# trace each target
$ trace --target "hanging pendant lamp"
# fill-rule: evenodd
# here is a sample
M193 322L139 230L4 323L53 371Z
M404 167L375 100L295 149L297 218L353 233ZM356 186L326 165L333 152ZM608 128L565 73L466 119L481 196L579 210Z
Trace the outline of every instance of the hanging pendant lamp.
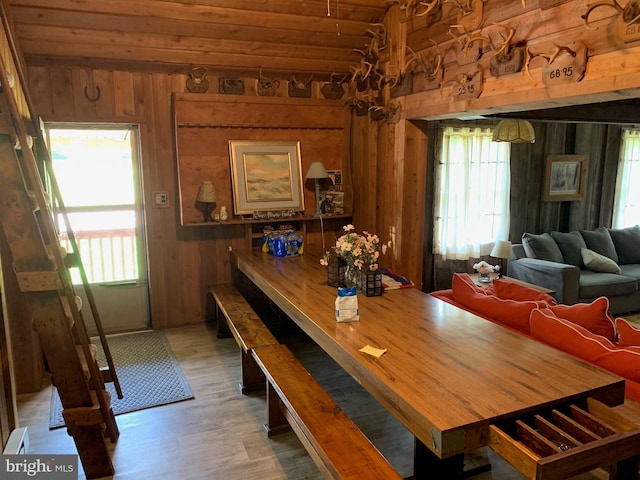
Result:
M533 126L529 121L514 119L506 119L499 122L494 129L493 134L493 141L498 142L521 143L535 143L535 134Z

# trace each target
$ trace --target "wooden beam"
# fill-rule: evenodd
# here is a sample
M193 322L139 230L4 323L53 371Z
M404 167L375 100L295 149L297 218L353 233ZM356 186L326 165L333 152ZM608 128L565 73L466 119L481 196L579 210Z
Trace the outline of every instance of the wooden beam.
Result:
M71 0L16 0L11 3L17 11L19 6L40 9L38 15L45 20L50 11L72 12L76 25L82 25L82 14L87 13L95 14L118 15L121 20L121 29L151 18L164 18L172 21L183 20L208 24L234 25L235 30L239 27L261 27L267 24L271 29L300 30L310 33L323 33L336 34L336 19L325 15L307 16L285 13L260 12L168 1L158 2L154 0L137 0L133 2L126 0L111 0L107 2L97 2L81 3ZM340 20L340 32L345 35L362 35L369 27L369 22L346 20ZM14 20L19 23L17 16Z

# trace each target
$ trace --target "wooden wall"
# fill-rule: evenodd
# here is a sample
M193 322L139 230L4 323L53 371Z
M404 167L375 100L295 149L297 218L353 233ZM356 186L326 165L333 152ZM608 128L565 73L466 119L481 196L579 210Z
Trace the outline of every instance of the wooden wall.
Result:
M413 229L408 229L409 223L385 214L373 215L371 208L356 200L356 214L361 207L368 213L366 218L375 220L378 231L392 229L404 244L397 254L398 266L406 269L414 281L423 278L423 290L428 291L448 287L453 271L472 271L473 258L468 262L439 262L431 253L433 177L435 121L461 122L460 118L520 111L526 119L526 111L568 105L588 104L639 96L640 89L640 36L625 36L621 15L613 9L599 9L592 17L591 30L585 26L582 16L591 2L587 0L563 1L531 1L525 2L474 2L483 5L482 22L466 29L470 37L485 38L470 45L480 54L473 58L463 51L464 35L458 40L450 33L449 25L466 22L452 2L443 3L441 15L432 21L425 17L416 17L403 23L397 6L392 7L385 18L391 49L389 64L401 65L413 51L434 59L437 46L443 57L442 79L434 85L426 84L419 66L413 77L413 92L394 100L400 105L400 121L392 127L378 122L367 135L353 137L363 150L359 161L376 161L364 165L377 165L380 172L392 172L388 168L411 164L425 166L425 173L415 169L418 191L413 192L410 178L395 174L395 190L391 191L382 181L377 184L378 201L397 210L424 199L426 208L415 210ZM512 214L510 240L519 241L523 232L564 231L610 224L616 171L619 127L599 124L538 123L536 127L537 141L532 145L512 145ZM493 53L486 38L495 44L504 39L505 25L515 29L510 45L525 44L531 53L551 56L559 45L575 49L586 47L586 70L579 82L577 76L552 82L543 74L546 61L542 56L529 63L529 69L506 75L492 76L490 66ZM580 202L542 202L545 161L547 154L588 154L590 158L586 199ZM410 139L406 124L429 123L419 141L426 146L427 158L404 147ZM459 96L461 77L482 78L480 95L474 96ZM422 259L417 270L411 262Z
M219 188L231 214L232 208L230 196L229 171L227 137L239 135L243 138L274 138L286 132L286 140L298 135L310 137L312 130L284 129L278 132L269 128L269 118L280 118L276 111L298 112L298 117L289 120L303 129L309 126L302 120L312 118L328 118L327 107L331 109L330 128L316 130L315 140L303 148L305 166L316 160L322 160L328 168L341 168L348 183L349 179L348 165L343 160L348 155L348 117L340 102L320 100L316 94L310 99L288 99L282 88L275 97L258 97L251 88L244 96L212 93L200 96L186 92L186 75L109 71L61 67L29 67L28 72L29 88L37 113L47 122L131 123L140 125L143 190L145 210L152 326L159 328L204 321L207 314L206 296L209 285L230 281L229 249L241 249L247 246L245 225L231 224L224 226L181 226L180 193L172 96L177 95L189 104L184 122L207 124L200 128L186 128L180 134L182 152L199 162L193 169L205 167L212 162L225 168ZM235 130L229 130L229 124L254 115L262 119L264 128L236 124ZM169 207L154 207L153 192L168 192ZM315 211L314 191L307 187L304 193L307 214ZM314 227L308 231L308 242L319 244L321 235L318 228ZM217 80L211 77L212 92L216 92ZM99 86L100 96L97 101L90 101L96 94ZM202 117L207 110L211 115Z
M584 0L569 2L545 2L549 9L535 2L487 3L481 33L497 40L501 36L495 22L506 22L517 30L512 42L525 41L534 53L552 52L555 46L584 42L589 50L588 68L581 82L547 86L542 81L542 60L532 63L530 77L524 71L495 79L488 74L489 52L476 64L461 65L458 61L459 42L447 34L448 24L456 18L452 1L445 4L441 21L429 26L423 18L402 23L397 5L390 8L385 19L388 29L391 62L402 63L410 47L416 52L429 52L432 38L439 42L445 53L445 74L440 88L415 92L396 99L400 107L400 119L372 121L369 116L349 116L344 122L348 140L344 144L343 170L350 172L353 186L353 222L357 228L379 233L383 240L395 239L394 248L386 263L418 283L425 277L424 290L441 287L433 281L435 269L428 269L430 251L429 192L430 152L434 139L429 137L429 123L478 113L483 114L610 100L637 95L640 90L640 45L621 42L615 30L617 16L613 9L604 9L594 16L594 31L587 30L580 18L588 3ZM171 105L171 95L184 93L186 76L154 73L137 73L77 68L31 66L29 70L30 89L39 113L48 121L124 122L141 124L143 166L153 323L157 328L201 320L204 316L204 285L226 279L228 269L227 247L242 248L242 234L236 225L227 229L179 227L178 187ZM581 228L608 223L616 156L605 148L617 137L608 126L576 126L568 124L540 124L536 126L538 141L533 145L513 146L514 211L519 215L512 220L511 241L517 240L524 231ZM582 205L541 203L541 180L547 153L584 153L590 155L588 198ZM485 72L482 95L474 99L459 99L453 95L455 81L476 68ZM151 208L153 191L168 191L170 208ZM85 86L90 93L101 87L101 98L93 103L84 96ZM247 96L255 96L255 84L248 83ZM283 81L275 97L286 97ZM208 79L213 89L218 80L213 72ZM313 98L320 98L314 81ZM246 98L233 99L241 106Z
M520 244L523 232L538 233L557 231L587 230L600 226L611 226L614 195L622 126L605 124L537 122L534 126L536 133L536 142L532 144L511 144L511 160L510 241ZM556 154L585 154L588 158L586 193L584 200L567 202L543 202L546 156ZM442 261L432 256L424 262L428 280L425 285L427 290L450 288L452 273L457 272L473 272L472 266L478 259L466 261ZM432 169L433 161L428 167Z
M16 384L16 379L20 379L14 368L12 349L16 347L11 334L12 329L9 323L8 302L6 302L6 288L0 288L0 437L2 449L6 446L7 441L12 430L19 426L16 401L16 393L32 391L33 385L20 386ZM27 365L27 370L20 372L27 382L35 373L31 370L41 357L38 351L34 352L29 350L31 365ZM36 367L35 378L41 378L42 372L41 367ZM4 239L4 233L0 230L0 240ZM0 280L4 279L0 271Z
M469 38L484 38L463 49L465 38L460 29L452 29L461 38L453 38L448 25L468 22L451 1L443 5L441 19L429 24L424 17L410 20L405 38L399 38L397 42L406 44L413 52L424 53L429 59L436 53L432 41L437 43L443 58L443 82L428 88L418 81L422 75L415 74L413 93L404 99L402 114L403 118L454 119L461 116L494 114L502 112L516 112L569 105L575 105L637 97L640 89L640 36L625 34L625 24L619 12L612 8L597 9L590 19L591 29L585 26L582 16L592 2L587 0L545 2L530 0L523 9L522 2L485 2L480 26L468 26ZM506 33L505 25L515 30L510 45L524 44L534 58L529 64L528 73L526 68L511 74L492 76L490 65L494 52L490 47L489 38L494 45L499 45ZM552 57L558 47L566 47L575 51L586 52L586 69L583 76L551 75L543 71L548 62L543 56ZM461 77L480 74L483 78L478 98L459 95ZM561 51L555 61L555 65L563 64L570 54Z
M328 170L342 169L347 141L345 130L347 112L342 102L325 100L293 99L278 97L267 99L256 97L249 97L240 102L230 102L216 95L183 94L175 98L178 173L181 203L181 220L183 225L203 222L203 215L195 202L200 181L208 179L214 181L218 197L216 212L222 205L226 206L231 219L233 215L232 183L229 158L229 140L254 140L261 141L280 140L300 143L303 178L312 162L321 160ZM315 192L313 182L306 182L303 191L305 212L312 215L315 211ZM349 198L351 198L350 176L347 170L342 176Z

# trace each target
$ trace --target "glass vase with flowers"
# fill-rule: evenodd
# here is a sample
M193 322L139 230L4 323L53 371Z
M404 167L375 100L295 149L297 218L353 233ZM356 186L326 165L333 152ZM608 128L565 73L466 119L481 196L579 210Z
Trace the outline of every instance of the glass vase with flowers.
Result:
M499 270L499 266L493 266L483 260L473 265L474 270L479 273L479 277L478 281L480 282L487 283L491 282L490 274Z
M320 262L323 265L327 266L332 255L336 255L344 260L347 265L345 272L345 283L348 288L358 286L358 280L363 272L370 271L374 271L378 269L378 262L380 255L386 253L387 248L391 247L391 241L385 243L381 243L380 239L376 234L372 234L366 231L360 233L356 233L354 225L350 224L343 227L345 233L336 240L335 246L331 247L331 251L326 252Z

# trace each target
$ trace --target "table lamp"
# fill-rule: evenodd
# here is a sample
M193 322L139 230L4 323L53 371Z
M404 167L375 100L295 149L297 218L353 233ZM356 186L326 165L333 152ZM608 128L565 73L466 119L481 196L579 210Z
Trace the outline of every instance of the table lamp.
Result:
M217 193L214 184L210 181L202 181L199 188L197 197L197 201L205 204L205 208L204 221L207 222L213 221L211 214L217 201Z
M322 212L321 211L320 186L320 180L326 178L330 178L322 162L313 162L310 166L308 170L306 176L304 180L313 179L315 183L316 209L314 216L321 216Z
M498 273L498 278L502 278L504 269L503 260L511 258L511 242L498 240L495 243L490 255L495 258L499 260L500 269Z

